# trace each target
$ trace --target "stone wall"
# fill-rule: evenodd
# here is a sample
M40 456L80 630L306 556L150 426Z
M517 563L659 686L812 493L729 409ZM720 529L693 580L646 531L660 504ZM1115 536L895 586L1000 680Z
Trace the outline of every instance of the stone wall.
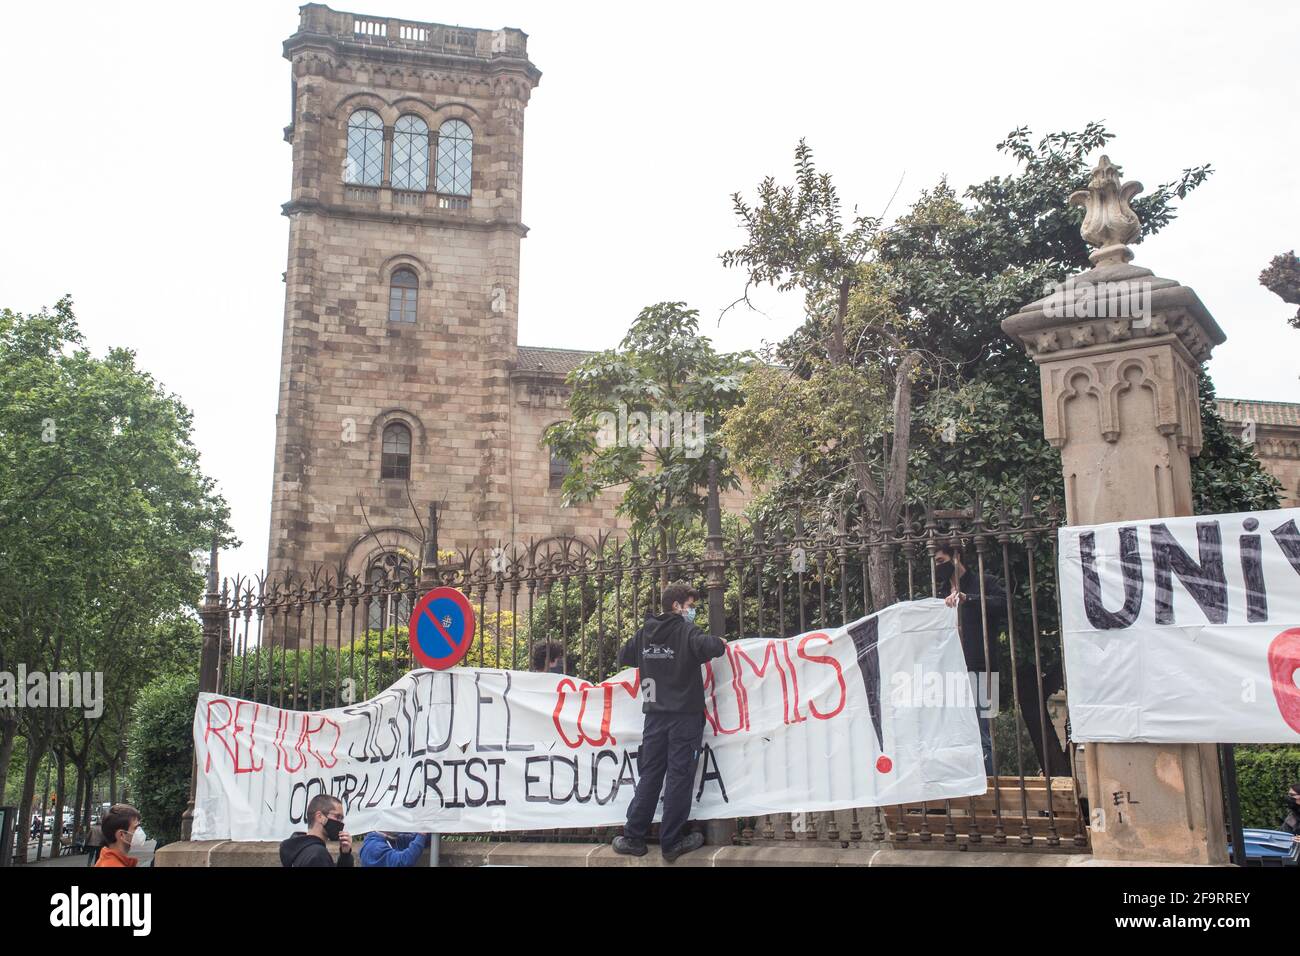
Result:
M789 867L829 866L834 867L915 867L919 866L1018 867L1087 867L1099 864L1088 854L1024 853L1009 851L964 852L940 849L893 849L887 846L866 846L850 848L767 845L763 846L708 846L680 858L673 867L743 867L764 866ZM443 867L512 866L565 867L667 867L658 851L641 858L616 855L608 844L582 844L458 841L442 841L439 862ZM228 841L173 843L156 852L155 867L279 867L278 842L239 843ZM428 850L415 869L430 866ZM359 853L360 837L353 843Z

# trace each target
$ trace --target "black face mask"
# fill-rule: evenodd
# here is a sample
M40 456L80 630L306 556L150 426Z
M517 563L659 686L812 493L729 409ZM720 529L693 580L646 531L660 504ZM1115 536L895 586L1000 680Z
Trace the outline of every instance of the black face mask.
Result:
M1287 805L1294 810L1300 808L1300 798L1293 794L1288 794L1286 799Z
M324 826L326 838L332 842L337 842L344 827L344 822L337 820L327 818Z

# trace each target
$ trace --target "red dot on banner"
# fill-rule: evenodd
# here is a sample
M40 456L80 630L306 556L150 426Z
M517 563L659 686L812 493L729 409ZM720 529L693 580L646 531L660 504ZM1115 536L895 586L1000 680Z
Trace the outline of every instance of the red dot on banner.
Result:
M892 769L893 765L891 759L888 757L883 755L878 758L876 765L876 769L881 773L889 773Z

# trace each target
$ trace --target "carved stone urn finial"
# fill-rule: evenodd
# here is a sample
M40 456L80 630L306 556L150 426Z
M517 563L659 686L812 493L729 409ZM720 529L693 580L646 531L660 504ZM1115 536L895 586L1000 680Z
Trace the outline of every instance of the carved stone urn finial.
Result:
M1085 209L1085 217L1081 227L1081 236L1096 249L1089 256L1094 266L1125 264L1135 257L1127 244L1137 239L1141 230L1140 223L1129 202L1144 189L1140 182L1130 181L1121 185L1119 168L1113 165L1104 154L1093 171L1088 187L1071 193L1068 201L1072 205L1082 205Z

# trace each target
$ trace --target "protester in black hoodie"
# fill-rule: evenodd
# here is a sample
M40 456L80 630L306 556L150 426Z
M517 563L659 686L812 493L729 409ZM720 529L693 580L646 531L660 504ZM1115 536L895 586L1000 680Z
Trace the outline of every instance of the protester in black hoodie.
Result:
M280 859L283 867L350 867L354 865L351 849L351 836L344 828L344 808L341 801L329 795L319 794L307 804L306 819L310 823L308 831L296 833L280 844ZM326 845L326 840L340 842L340 853L336 864Z
M982 675L986 670L991 674L998 670L997 640L1006 616L1006 594L1000 581L992 574L979 575L976 570L965 566L960 547L946 541L938 545L935 552L937 595L950 607L958 607L959 636L969 674ZM986 774L993 774L991 720L980 716L978 720ZM993 659L990 667L985 651L985 626L986 622L990 653ZM981 602L981 583L984 598Z
M662 790L665 803L660 828L662 854L668 863L704 844L703 836L695 832L683 835L689 817L692 789L705 726L702 664L725 653L725 642L705 634L693 624L697 592L683 585L672 585L662 592L662 614L648 617L642 627L620 652L620 664L639 668L644 716L643 738L638 760L639 778L623 834L613 840L613 849L619 854L641 856L647 852L646 838Z

